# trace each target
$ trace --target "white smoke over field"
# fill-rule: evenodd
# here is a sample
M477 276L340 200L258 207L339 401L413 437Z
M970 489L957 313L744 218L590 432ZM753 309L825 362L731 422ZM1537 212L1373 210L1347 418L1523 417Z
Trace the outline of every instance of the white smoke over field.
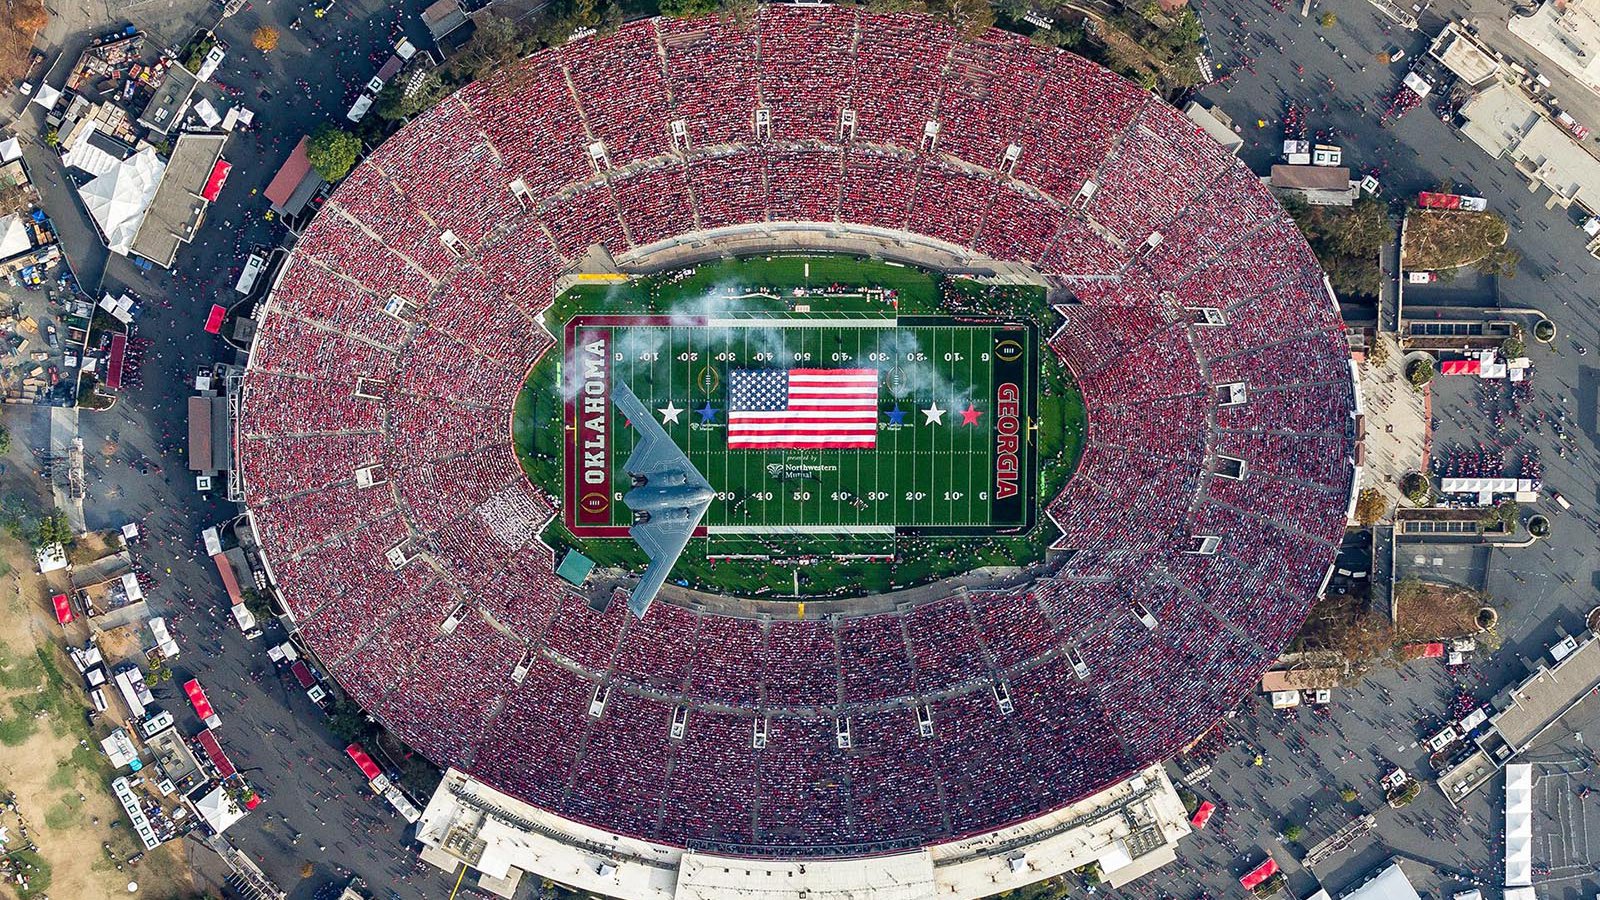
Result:
M673 360L672 365L691 365L690 379L697 378L703 366L790 368L797 364L792 354L801 349L803 328L779 328L758 317L739 323L702 324L707 320L726 320L767 309L737 295L751 289L725 281L696 296L683 298L655 315L669 319L666 324L615 329L609 350L614 368L640 362L651 364L691 349L681 336L674 342L671 328L692 328L693 351L700 354L695 362ZM827 348L803 365L876 368L883 374L884 392L897 400L924 402L931 400L954 409L971 399L971 386L952 383L947 375L951 364L931 351L913 330L887 327L873 331L877 342L860 348L849 362L834 360ZM565 399L573 398L582 389L585 347L568 348L562 387ZM608 290L604 302L607 313L634 315L639 311L635 300L623 301L621 289ZM734 360L717 360L717 354L728 350L737 354Z

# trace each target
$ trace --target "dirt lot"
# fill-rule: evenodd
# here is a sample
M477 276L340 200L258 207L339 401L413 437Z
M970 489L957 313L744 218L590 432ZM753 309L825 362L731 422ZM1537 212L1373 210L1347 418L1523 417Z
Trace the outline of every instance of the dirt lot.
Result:
M165 898L194 896L180 840L147 855L136 868L117 864L138 849L107 786L113 775L84 721L85 702L77 677L60 648L60 629L47 609L49 586L34 571L25 546L6 536L0 539L0 794L15 797L0 813L0 826L6 827L13 853L35 843L43 865L25 894L15 885L0 886L0 896L34 897L44 892L53 897L89 900L128 896L127 883L138 881L140 897Z
M1398 633L1402 641L1428 641L1443 640L1476 634L1479 630L1475 617L1480 607L1486 605L1487 599L1477 592L1457 586L1424 582L1408 579L1397 584L1395 589Z

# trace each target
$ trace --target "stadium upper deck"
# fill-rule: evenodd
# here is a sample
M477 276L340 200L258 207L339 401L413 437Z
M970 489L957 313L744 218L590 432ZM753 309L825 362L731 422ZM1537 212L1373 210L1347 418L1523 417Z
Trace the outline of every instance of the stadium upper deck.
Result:
M245 494L279 590L303 635L352 696L416 749L562 816L660 842L755 855L856 855L977 833L1061 807L1183 747L1239 699L1297 628L1328 572L1352 496L1355 403L1339 312L1307 245L1256 178L1168 105L1086 61L994 31L969 44L933 19L827 7L763 7L749 28L714 19L645 21L533 57L442 102L378 149L339 188L286 263L262 319L245 386L239 442ZM1089 408L1089 440L1078 470L1061 497L1043 499L1072 557L1054 574L1014 591L950 594L887 614L796 620L724 617L658 602L644 621L594 611L559 588L537 534L557 510L519 471L507 424L526 367L554 343L538 316L552 302L554 279L595 244L635 254L691 230L702 240L806 228L837 233L853 227L966 254L1025 262L1071 286L1078 300L1049 344L1072 368Z

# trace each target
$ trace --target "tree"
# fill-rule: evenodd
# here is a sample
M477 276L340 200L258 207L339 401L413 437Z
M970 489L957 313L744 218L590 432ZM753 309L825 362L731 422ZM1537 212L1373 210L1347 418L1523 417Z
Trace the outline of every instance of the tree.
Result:
M1407 368L1407 377L1411 384L1419 390L1433 380L1437 373L1435 365L1431 357L1423 357L1410 363Z
M1426 505L1431 499L1431 490L1428 478L1419 472L1412 472L1404 476L1401 481L1401 490L1409 500L1418 506Z
M11 434L9 428L0 422L0 456L9 452L11 444Z
M1341 789L1339 794L1342 801L1347 802L1352 802L1356 800L1358 795L1355 789L1348 787Z
M1382 276L1378 258L1380 250L1395 237L1384 203L1369 196L1364 196L1348 209L1311 205L1291 199L1283 204L1302 231L1339 294L1375 297L1379 292Z
M273 618L275 614L269 600L250 587L241 587L241 601L248 611L259 620L265 620Z
M1283 830L1283 836L1286 841L1294 842L1299 840L1304 834L1304 830L1302 826L1296 823L1288 823Z
M967 40L975 40L995 24L995 9L987 0L941 0L930 6L930 10L941 15L959 30Z
M326 181L335 182L346 175L358 160L362 145L355 135L331 123L325 123L312 134L307 146L307 157L315 171Z
M277 48L279 40L279 30L273 27L264 25L256 28L252 36L252 44L255 48L263 53L267 53Z
M1526 347L1521 328L1517 327L1512 334L1503 341L1500 348L1503 357L1508 360L1519 358L1526 355Z
M4 9L4 15L0 15L0 78L9 83L19 80L27 73L35 35L48 21L48 13L40 0L7 0Z
M1515 277L1516 271L1521 259L1520 252L1508 246L1502 245L1492 250L1475 263L1475 267L1481 274L1509 279Z
M1388 512L1386 500L1381 492L1375 488L1365 488L1359 494L1356 507L1356 519L1362 526L1369 527L1380 521Z
M454 65L459 76L464 80L477 80L502 70L521 56L525 45L525 38L513 21L501 15L490 15L477 22L473 35L461 51Z
M1318 20L1319 24L1324 28L1332 28L1337 22L1337 17L1334 12L1329 11L1321 14Z
M30 543L35 549L59 544L65 547L69 546L75 541L75 536L64 512L60 510L52 510L37 521L32 528Z
M151 666L146 679L150 684L160 684L169 681L173 678L173 673L169 665L165 659L155 661Z
M374 113L385 120L393 121L406 120L423 112L435 105L446 93L447 87L436 71L417 68L404 70L389 82L377 96L373 108ZM420 55L415 59L422 59Z
M329 713L328 720L329 728L335 737L345 742L361 742L376 733L376 728L363 710L358 705L341 696L333 705Z
M719 0L663 0L660 4L660 10L663 15L678 18L688 18L717 12L721 5Z

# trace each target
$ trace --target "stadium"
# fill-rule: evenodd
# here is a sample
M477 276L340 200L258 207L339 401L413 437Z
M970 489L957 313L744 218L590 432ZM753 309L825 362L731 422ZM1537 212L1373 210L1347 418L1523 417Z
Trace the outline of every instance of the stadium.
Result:
M449 97L376 149L338 188L299 240L260 311L236 425L242 491L277 595L301 642L390 733L449 772L418 826L425 860L476 869L485 889L509 892L524 872L604 895L635 897L981 897L1096 861L1117 883L1166 860L1186 824L1160 763L1205 734L1275 660L1325 585L1354 498L1359 408L1338 304L1303 237L1255 175L1167 103L1084 59L997 30L968 41L935 18L813 5L763 7L748 20L654 18L538 53ZM599 397L608 455L560 457L583 433L578 356L601 337L610 374L629 382L719 496L684 553L685 573L641 617L556 575L571 550L613 569L618 599L638 573L618 510L629 424ZM863 370L880 383L868 446L741 450L728 422L741 376ZM1002 508L997 478L1013 467L1028 497ZM789 470L816 475L817 496L800 500ZM921 361L937 362L938 386L921 385ZM592 500L570 481L612 482ZM681 298L718 300L685 313ZM919 471L917 453L949 468Z

